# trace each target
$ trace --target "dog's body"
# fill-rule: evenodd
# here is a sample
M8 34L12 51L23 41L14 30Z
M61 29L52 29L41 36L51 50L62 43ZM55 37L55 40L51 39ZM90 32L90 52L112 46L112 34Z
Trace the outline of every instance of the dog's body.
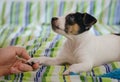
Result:
M86 13L83 14L79 13L72 13L74 14L70 14L64 18L65 17L57 18L53 18L52 21L52 27L54 31L63 35L66 37L67 37L67 39L63 45L60 51L57 56L58 57L52 58L48 57L32 58L27 62L38 62L39 64L48 65L59 65L65 63L69 63L71 66L62 74L66 75L70 73L71 72L80 73L78 72L89 71L95 66L98 66L102 64L108 63L114 61L119 61L120 59L120 36L116 35L110 35L96 36L89 31L91 30L89 30L94 23L96 23L96 19L88 14ZM80 20L79 18L80 16ZM83 22L80 22L81 21ZM81 23L78 23L79 22Z

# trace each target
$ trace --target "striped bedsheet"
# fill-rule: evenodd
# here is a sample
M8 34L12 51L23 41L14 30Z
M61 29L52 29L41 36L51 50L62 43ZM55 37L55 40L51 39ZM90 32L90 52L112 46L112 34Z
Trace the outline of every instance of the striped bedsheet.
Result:
M39 1L23 1L25 2L19 1L10 1L6 2L4 1L0 1L0 47L5 47L10 45L21 46L22 46L27 49L31 57L39 57L44 55L45 56L55 57L64 41L65 37L64 37L53 32L51 28L50 21L52 16L60 16L65 14L66 13L74 11L87 12L93 15L98 19L98 23L95 24L93 29L91 30L94 34L99 35L114 33L120 33L120 28L119 24L120 22L119 13L120 11L115 9L120 8L120 1L118 0L100 0L102 1L96 0L84 0L86 1L80 0L71 1L59 0L43 0ZM34 71L11 75L0 77L0 82L119 82L119 80L118 79L108 78L103 77L105 78L98 77L103 74L108 73L116 69L120 68L120 62L113 62L109 64L105 64L98 67L93 68L90 72L85 72L78 74L72 74L68 76L63 76L62 74L69 66L70 65L54 66L41 66L38 70Z
M71 0L33 0L35 1L30 0L20 1L21 0L15 1L17 0L11 0L7 1L1 0L0 3L0 25L8 24L17 25L21 25L25 26L32 23L42 24L43 23L50 23L51 17L56 16L61 16L71 12L85 12L89 13L97 18L100 23L103 23L111 25L114 24L120 24L120 19L119 15L120 11L120 0L73 0L75 1Z
M118 80L116 79L105 78L101 78L98 76L109 72L110 72L115 69L120 68L120 63L118 62L112 62L114 63L107 64L97 67L94 68L94 69L87 73L85 72L78 74L72 74L69 76L63 76L62 73L69 67L68 65L56 66L41 66L38 70L30 72L27 72L19 74L15 74L7 76L0 77L1 81L6 82L118 82ZM26 26L26 30L24 29L24 32L20 31L17 31L20 29L16 29L16 26L9 28L6 32L6 36L4 35L8 40L4 41L2 44L6 44L8 42L7 46L10 43L7 41L11 39L11 40L12 43L15 43L25 47L31 56L32 57L39 57L44 55L45 56L55 57L61 46L62 45L65 38L65 37L62 36L55 33L51 30L51 26L47 24L48 25L44 24L40 26L39 27L39 30L34 28L37 28L38 26L34 25L31 25L27 27ZM103 30L107 32L104 33L111 33L111 31L116 30L117 33L118 29L118 26L107 26L103 24L97 24L93 27L95 28L90 31L94 32L97 36L98 35L104 34ZM17 36L14 38L10 39L12 35ZM5 27L3 28L7 27L6 28L10 26L3 26ZM25 28L25 27L18 27L21 28ZM19 37L16 35L20 34ZM108 27L109 28L104 28L104 27ZM37 37L38 38L33 38L33 37ZM6 30L2 30L2 32ZM0 36L1 38L2 36L2 35ZM103 29L98 29L101 28ZM112 30L107 30L110 29ZM29 29L30 28L32 29Z

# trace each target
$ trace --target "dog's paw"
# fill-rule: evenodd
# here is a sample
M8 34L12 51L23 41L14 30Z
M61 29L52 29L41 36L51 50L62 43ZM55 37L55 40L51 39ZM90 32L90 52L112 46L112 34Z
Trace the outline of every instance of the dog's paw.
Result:
M70 72L70 70L67 70L62 74L66 76L69 75L78 75L78 73Z
M63 75L66 75L64 76L69 75L76 75L77 73L76 72L69 69L67 70L64 72L63 71Z
M69 75L70 74L70 70L65 70L67 71L63 72L63 75Z
M63 74L64 75L76 74L79 73L80 68L79 70L77 64L74 64L70 66Z
M27 63L27 64L32 66L33 64L38 63L39 63L40 66L40 62L39 58L32 58L28 60Z

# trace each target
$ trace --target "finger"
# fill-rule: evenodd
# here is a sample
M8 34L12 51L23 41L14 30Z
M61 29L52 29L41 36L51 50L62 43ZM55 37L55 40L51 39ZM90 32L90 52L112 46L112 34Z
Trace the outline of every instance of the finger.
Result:
M34 69L30 66L26 64L21 63L18 68L19 70L24 72L31 71Z
M18 59L12 66L13 67L18 67L22 62L22 61Z
M23 72L19 70L15 67L11 67L10 70L11 75L12 74L20 73Z
M16 55L16 58L23 63L27 63L27 60Z
M31 58L25 49L21 47L17 47L15 48L16 54L16 55L20 56L28 60L29 59Z
M36 64L32 64L34 65L32 66L34 70L38 69L39 68L39 64L38 63L34 63Z

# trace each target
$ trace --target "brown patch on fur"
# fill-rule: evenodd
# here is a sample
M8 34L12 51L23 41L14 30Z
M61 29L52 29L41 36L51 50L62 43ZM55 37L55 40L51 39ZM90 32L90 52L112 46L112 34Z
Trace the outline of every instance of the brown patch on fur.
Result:
M81 28L77 25L79 24L75 24L68 26L68 34L78 34L78 30Z

